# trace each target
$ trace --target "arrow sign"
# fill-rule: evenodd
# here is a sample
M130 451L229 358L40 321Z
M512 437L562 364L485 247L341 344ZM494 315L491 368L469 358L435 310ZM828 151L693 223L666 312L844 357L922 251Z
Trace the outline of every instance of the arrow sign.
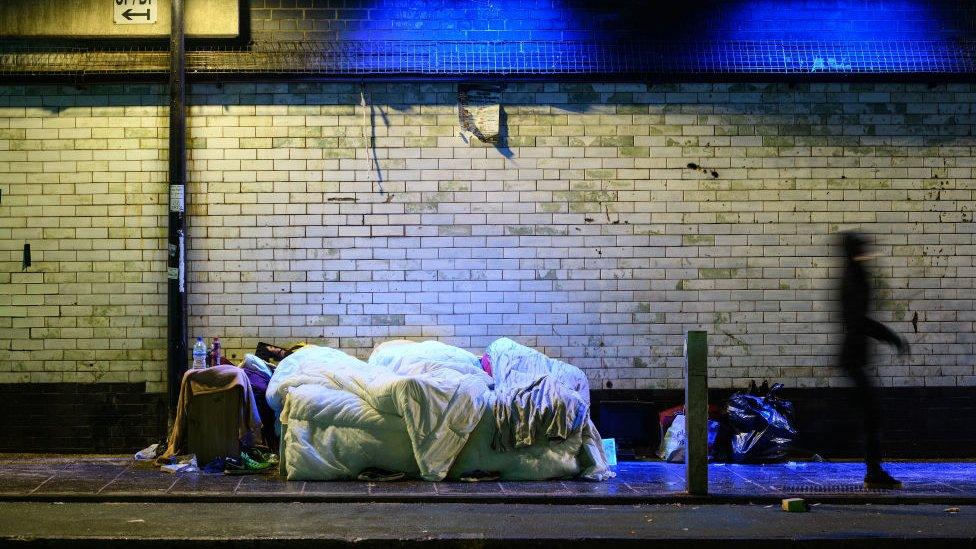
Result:
M116 25L131 24L145 25L148 24L155 24L157 19L157 12L156 5L159 0L111 0L114 4L113 20Z
M151 9L144 12L135 12L130 8L124 11L122 15L126 19L131 21L133 16L138 17L145 17L148 22L151 18Z

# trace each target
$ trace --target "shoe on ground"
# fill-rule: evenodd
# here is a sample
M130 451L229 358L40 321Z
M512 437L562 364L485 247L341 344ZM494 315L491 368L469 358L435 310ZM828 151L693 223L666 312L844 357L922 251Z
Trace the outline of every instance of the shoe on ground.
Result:
M224 471L225 475L235 475L258 474L270 469L273 465L267 462L259 462L252 459L247 453L242 452L239 457L229 457L225 460Z
M500 479L500 473L496 472L491 472L479 470L468 472L460 475L459 480L462 482L479 482L496 481Z
M865 476L864 483L865 488L871 489L894 490L899 490L903 489L903 485L901 481L897 480L888 473L882 469L875 471L871 471Z
M370 482L385 482L396 481L404 479L406 475L402 472L389 471L383 469L370 467L365 469L359 473L356 480Z
M242 450L242 454L246 454L250 458L255 461L261 463L269 463L273 466L278 466L278 456L275 454L260 448L253 447L251 448L246 448Z

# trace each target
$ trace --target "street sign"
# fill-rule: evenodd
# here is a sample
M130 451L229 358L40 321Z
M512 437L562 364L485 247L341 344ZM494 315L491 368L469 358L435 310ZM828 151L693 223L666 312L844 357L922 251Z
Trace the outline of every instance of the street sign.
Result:
M116 25L127 24L155 24L157 20L158 8L154 0L108 0L114 2L114 15L113 20Z
M68 38L164 38L170 35L171 0L0 0L0 38L50 37L59 39ZM185 35L190 38L228 38L238 36L240 31L240 0L184 0Z

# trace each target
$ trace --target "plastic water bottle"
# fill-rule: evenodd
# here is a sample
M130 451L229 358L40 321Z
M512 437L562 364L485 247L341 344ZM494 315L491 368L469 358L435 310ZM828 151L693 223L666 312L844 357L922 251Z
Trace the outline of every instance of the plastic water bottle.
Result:
M218 366L222 364L221 357L221 347L220 343L219 338L215 337L213 339L211 350L211 359L212 363L211 366Z
M202 369L206 367L207 349L202 337L198 337L192 351L193 360L192 369Z

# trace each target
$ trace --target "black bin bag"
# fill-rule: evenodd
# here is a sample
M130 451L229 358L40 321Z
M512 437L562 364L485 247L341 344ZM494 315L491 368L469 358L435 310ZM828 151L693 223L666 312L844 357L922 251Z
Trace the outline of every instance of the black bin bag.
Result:
M794 413L792 403L777 397L776 393L782 388L783 384L775 384L764 397L743 393L734 393L728 401L728 420L731 432L731 461L742 463L759 463L780 461L786 457L797 434L794 424Z

